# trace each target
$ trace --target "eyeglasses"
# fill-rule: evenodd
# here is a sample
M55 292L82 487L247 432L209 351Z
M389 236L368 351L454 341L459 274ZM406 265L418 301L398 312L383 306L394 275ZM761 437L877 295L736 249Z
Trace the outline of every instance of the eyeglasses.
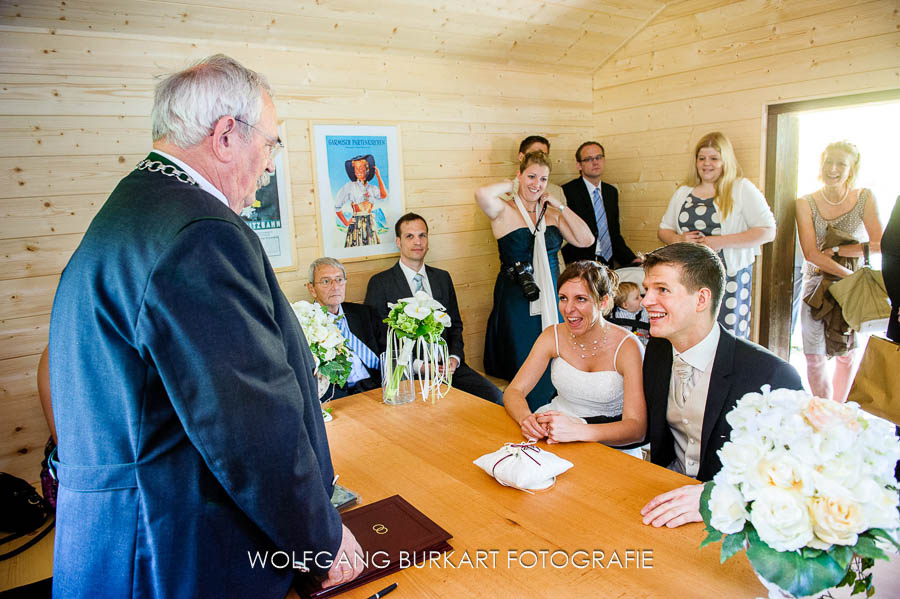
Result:
M257 127L235 117L235 120L251 128L266 140L266 145L269 149L269 159L273 160L284 147L283 143L279 137L273 138L265 134Z
M348 280L344 277L341 276L333 278L325 277L315 282L324 287L329 287L335 284L339 286L344 285Z
M599 162L599 161L604 159L605 155L601 154L593 156L585 157L583 157L580 161L581 163L594 162Z

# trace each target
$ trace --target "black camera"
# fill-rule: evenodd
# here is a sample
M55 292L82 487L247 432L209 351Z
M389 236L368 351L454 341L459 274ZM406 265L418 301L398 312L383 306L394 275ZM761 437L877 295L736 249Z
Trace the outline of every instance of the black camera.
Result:
M540 295L540 290L533 277L533 268L530 263L516 262L512 265L505 265L503 269L505 274L517 283L520 287L526 299L530 302L536 301Z

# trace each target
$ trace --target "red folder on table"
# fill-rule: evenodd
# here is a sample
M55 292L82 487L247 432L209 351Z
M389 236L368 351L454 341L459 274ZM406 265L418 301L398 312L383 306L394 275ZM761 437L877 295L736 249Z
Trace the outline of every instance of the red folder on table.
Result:
M425 559L452 549L448 542L452 535L446 531L397 494L385 499L342 513L343 522L354 534L370 562L359 577L349 582L327 589L321 589L319 580L309 577L298 578L295 586L302 596L312 599L325 599L385 576L413 563L419 563Z

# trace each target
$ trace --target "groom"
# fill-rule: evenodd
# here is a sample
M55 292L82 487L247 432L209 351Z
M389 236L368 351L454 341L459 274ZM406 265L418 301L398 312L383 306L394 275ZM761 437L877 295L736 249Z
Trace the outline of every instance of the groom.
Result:
M716 319L724 288L725 272L719 257L706 246L690 243L676 243L658 249L647 255L643 264L646 294L642 303L649 313L651 339L647 346L644 362L644 391L648 412L648 435L652 462L701 481L710 481L722 467L717 452L729 439L731 428L725 417L745 393L758 392L763 385L779 388L802 389L800 377L792 366L760 346L736 337L718 325ZM672 527L701 520L698 503L704 485L690 484L659 495L641 509L644 524Z

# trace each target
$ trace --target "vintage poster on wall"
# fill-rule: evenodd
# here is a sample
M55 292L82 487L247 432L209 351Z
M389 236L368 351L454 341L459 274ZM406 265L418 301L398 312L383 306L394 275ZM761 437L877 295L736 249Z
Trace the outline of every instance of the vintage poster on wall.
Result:
M287 270L294 267L296 260L296 249L294 241L289 170L287 152L283 148L277 151L274 160L275 171L272 175L264 174L260 183L264 184L257 190L255 202L243 210L240 215L250 228L256 232L275 271ZM284 126L282 122L279 126L279 140L284 142L285 138Z
M397 253L393 224L403 213L404 189L397 128L393 126L376 126L317 124L312 127L312 138L320 229L324 255L343 260L363 259L372 256Z

